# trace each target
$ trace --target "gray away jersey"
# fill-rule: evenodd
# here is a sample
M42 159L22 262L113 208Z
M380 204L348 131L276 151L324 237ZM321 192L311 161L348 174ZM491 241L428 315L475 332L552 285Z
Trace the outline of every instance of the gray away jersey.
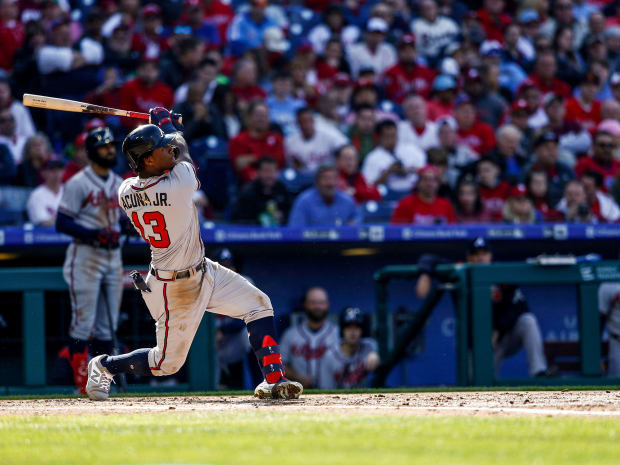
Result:
M299 373L304 375L313 377L317 385L321 385L320 375L321 373L321 365L329 348L339 343L339 335L338 326L327 320L322 328L316 332L309 329L306 322L291 328L287 329L284 333L280 342L281 353L283 362L290 365Z
M200 235L200 227L197 213L193 200L193 194L200 187L194 168L191 163L184 161L178 163L170 170L159 176L144 179L137 177L126 179L119 188L118 199L120 205L128 216L137 232L150 245L152 264L155 269L165 271L175 271L184 270L197 265L204 257L204 248Z
M87 166L67 181L65 185L59 207L59 211L75 219L76 223L86 228L95 229L107 228L111 230L120 231L119 220L120 213L116 193L123 180L116 174L111 172L105 181L92 170L91 166Z
M368 372L366 371L364 362L367 356L372 352L378 352L377 342L371 338L365 338L361 340L360 346L357 352L351 356L346 356L342 351L340 343L330 348L321 365L321 383L318 387L321 389L348 389L366 387L368 380Z
M599 312L607 317L607 325L608 331L620 337L620 283L611 283L602 283L599 288L598 294L599 302Z

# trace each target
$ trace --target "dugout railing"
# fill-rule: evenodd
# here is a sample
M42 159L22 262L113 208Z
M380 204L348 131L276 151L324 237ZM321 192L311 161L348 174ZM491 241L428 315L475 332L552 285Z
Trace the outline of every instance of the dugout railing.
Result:
M63 278L62 269L58 267L22 268L0 269L0 292L22 292L22 347L23 387L38 390L46 385L46 346L45 321L46 315L44 293L48 291L68 291L67 285ZM216 361L214 336L215 332L213 314L206 313L198 329L187 358L188 380L187 390L198 391L206 391L215 390ZM145 390L153 389L145 385L137 387ZM183 386L175 386L175 390L182 390Z
M499 384L494 375L492 337L491 288L493 284L544 285L576 285L578 292L577 311L579 334L580 376L561 376L553 378L501 379L500 385L514 384L529 385L541 384L572 385L597 384L620 385L620 378L601 377L601 340L598 304L598 287L603 282L620 282L620 261L601 261L565 265L546 266L522 262L495 263L490 265L471 265L467 264L441 265L437 268L438 280L451 286L447 290L452 294L456 321L456 367L458 384L464 386L489 386ZM418 275L418 269L416 265L386 266L375 273L377 321L377 335L382 360L389 360L400 342L390 329L390 317L388 284L395 279L414 280ZM423 310L425 318L430 317L430 311ZM426 300L437 299L432 293ZM413 299L414 286L411 290Z

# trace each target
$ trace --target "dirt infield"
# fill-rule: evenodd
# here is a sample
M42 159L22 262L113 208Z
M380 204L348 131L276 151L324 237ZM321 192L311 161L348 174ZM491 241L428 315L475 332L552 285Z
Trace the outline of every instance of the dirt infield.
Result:
M296 401L262 401L246 396L137 397L125 398L115 397L105 402L94 402L84 398L70 399L0 400L0 415L56 415L162 413L241 411L255 409L270 411L320 413L324 412L348 414L441 415L482 415L495 416L499 415L590 416L620 417L620 391L565 391L481 392L351 394L307 395Z

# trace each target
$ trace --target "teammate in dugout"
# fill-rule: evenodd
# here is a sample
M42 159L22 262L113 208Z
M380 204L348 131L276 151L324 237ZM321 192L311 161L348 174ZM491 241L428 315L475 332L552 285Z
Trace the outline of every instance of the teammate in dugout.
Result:
M339 334L337 325L328 320L330 304L327 292L322 287L312 287L306 291L303 303L303 308L307 319L302 323L287 329L284 333L281 340L282 354L286 369L290 377L302 383L305 388L322 386L321 373L321 366L330 347L336 346L339 342Z
M364 316L359 308L349 307L344 310L340 320L341 342L330 348L321 364L320 389L344 389L363 388L369 385L370 376L378 367L380 360L377 347L377 342L371 338L363 338L364 322Z
M255 389L255 397L298 398L303 389L302 384L286 379L279 348L275 340L274 314L269 297L238 274L205 257L196 208L192 200L193 195L200 185L185 141L181 133L180 115L171 115L168 110L159 107L150 110L150 124L141 126L132 131L123 141L123 152L136 176L125 180L118 190L119 203L139 233L151 247L151 266L146 281L139 284L142 296L155 322L157 346L150 348L144 348L119 356L101 355L89 361L86 391L92 400L107 400L114 376L120 373L143 375L164 376L176 373L183 365L196 332L205 311L243 319L247 327L250 342L265 378Z
M67 249L63 270L64 278L70 288L72 315L69 333L71 339L69 345L70 359L76 386L83 394L86 384L88 356L112 352L112 331L116 330L122 292L122 264L118 238L120 229L117 193L123 179L111 171L117 161L113 135L106 127L94 129L88 133L85 143L89 164L65 184L56 219L56 231L73 236L73 241Z
M494 364L495 376L498 377L504 360L516 354L523 348L526 354L530 376L537 377L555 376L557 367L548 368L543 348L543 340L536 316L531 312L521 289L514 285L508 284L492 285L492 344L494 352ZM435 266L446 261L437 256L426 254L420 258L418 265L420 275L416 284L416 293L419 298L424 298L430 291ZM493 256L490 246L483 237L478 237L471 243L467 252L466 261L471 264L490 264L493 260Z
M601 321L601 332L606 324L609 337L609 363L607 372L607 376L612 377L620 377L620 283L616 282L608 282L600 284L598 292L598 302ZM620 260L620 252L618 258Z

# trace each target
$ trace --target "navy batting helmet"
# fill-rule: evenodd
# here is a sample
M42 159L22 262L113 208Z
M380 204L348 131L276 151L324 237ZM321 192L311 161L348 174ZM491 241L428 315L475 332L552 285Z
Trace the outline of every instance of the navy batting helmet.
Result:
M98 164L104 167L110 168L116 165L116 157L112 158L107 158L101 157L98 153L97 148L105 145L114 143L114 137L111 131L108 127L98 127L90 130L85 140L85 146L88 158Z
M133 130L124 140L122 146L122 150L126 157L129 165L133 171L140 172L144 167L143 162L144 158L148 157L155 149L169 145L175 138L173 134L165 134L158 126L151 124L142 125Z

